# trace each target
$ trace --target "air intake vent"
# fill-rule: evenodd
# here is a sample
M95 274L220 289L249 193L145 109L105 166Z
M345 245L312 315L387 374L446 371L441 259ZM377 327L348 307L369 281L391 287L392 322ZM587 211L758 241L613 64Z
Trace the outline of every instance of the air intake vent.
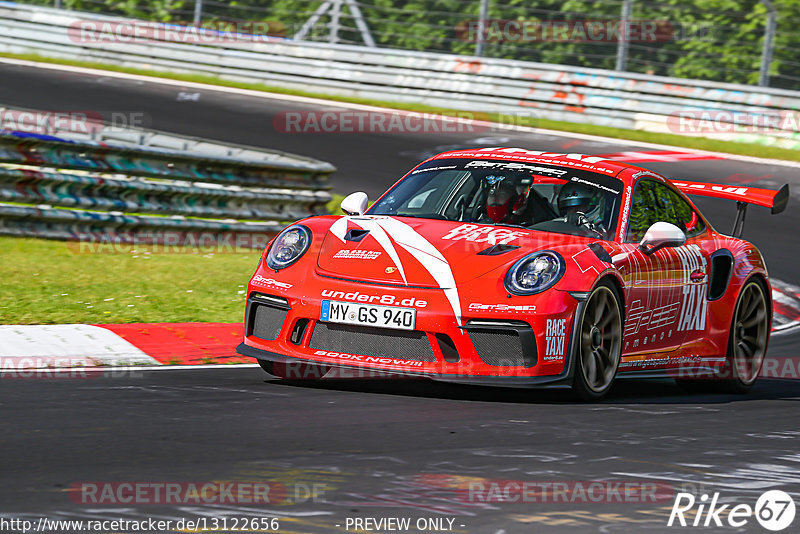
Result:
M280 333L282 326L287 314L287 310L273 307L266 305L260 305L254 303L255 311L251 313L253 318L251 335L267 341L273 341L277 339Z
M501 367L532 367L536 365L537 355L534 332L528 323L520 321L507 322L477 321L470 321L465 327L480 358L485 364Z

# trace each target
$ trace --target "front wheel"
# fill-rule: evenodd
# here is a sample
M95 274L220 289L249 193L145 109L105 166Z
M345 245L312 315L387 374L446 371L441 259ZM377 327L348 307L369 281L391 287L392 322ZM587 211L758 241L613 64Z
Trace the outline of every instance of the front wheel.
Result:
M300 362L277 362L258 359L258 362L262 369L269 374L278 378L293 380L316 380L321 379L330 370L329 366L320 365Z
M602 282L589 296L578 326L578 344L575 350L576 360L576 367L572 390L580 398L588 401L597 400L605 396L610 389L616 376L621 354L622 324L620 302L614 289L607 282Z

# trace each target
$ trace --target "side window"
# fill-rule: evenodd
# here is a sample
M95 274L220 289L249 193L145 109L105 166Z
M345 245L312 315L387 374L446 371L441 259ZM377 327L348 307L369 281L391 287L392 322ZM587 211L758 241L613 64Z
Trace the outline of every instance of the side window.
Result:
M672 203L676 217L674 224L683 230L687 237L693 237L705 232L706 225L689 203L688 203L675 192L671 190Z
M629 218L627 237L627 242L639 242L653 223L662 221L671 223L679 227L690 236L701 232L704 228L703 224L689 205L670 188L661 183L646 179L641 179L636 186ZM690 228L696 233L688 233ZM699 231L699 226L703 226Z
M631 242L639 242L644 236L649 227L654 223L659 221L658 215L655 208L656 202L653 187L656 183L649 180L641 180L636 184L629 216L629 220L626 241Z

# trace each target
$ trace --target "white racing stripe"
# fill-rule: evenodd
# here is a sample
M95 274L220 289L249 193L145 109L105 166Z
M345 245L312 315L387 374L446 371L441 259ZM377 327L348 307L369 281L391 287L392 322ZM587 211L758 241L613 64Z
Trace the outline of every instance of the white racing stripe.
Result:
M330 232L343 241L347 231L347 222L350 221L364 229L369 230L371 235L388 254L401 274L404 283L408 285L403 266L392 240L408 252L429 272L445 295L452 308L457 324L461 326L461 311L459 295L453 273L448 262L437 248L408 225L391 217L375 216L344 216L331 225Z

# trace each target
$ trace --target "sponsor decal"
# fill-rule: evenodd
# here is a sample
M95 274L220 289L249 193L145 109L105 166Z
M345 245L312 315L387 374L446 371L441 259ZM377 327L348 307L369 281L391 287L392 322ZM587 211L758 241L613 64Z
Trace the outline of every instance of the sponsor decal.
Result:
M683 271L683 291L681 312L677 328L679 331L692 330L705 330L707 307L707 302L706 298L708 283L696 283L691 280L691 274L696 271L707 272L707 261L699 246L694 244L683 247L679 247L675 249L681 260Z
M606 161L606 158L575 153L551 153L544 151L534 151L521 148L504 148L500 149L496 148L484 148L479 151L504 153L535 156L547 158L561 158L588 163L597 163Z
M410 297L400 299L391 294L375 295L370 295L362 293L358 291L352 292L345 292L325 289L321 291L321 296L327 298L348 300L357 302L370 303L376 303L386 305L394 305L408 307L424 308L428 305L427 301Z
M623 242L626 232L628 219L632 196L632 186L628 185L625 190L625 198L623 204L623 208L620 226L620 232L618 237L618 241Z
M590 181L573 176L569 179L573 182L579 183L591 186L591 187L598 188L616 195L620 192L613 189Z
M768 490L759 496L754 505L742 503L734 504L728 499L721 499L727 504L719 505L720 493L716 491L711 497L707 493L697 497L691 493L681 492L676 495L667 524L668 527L676 526L685 527L689 526L706 528L711 526L741 529L754 518L764 528L771 531L781 531L789 527L795 519L796 507L793 498L787 493L780 490Z
M252 280L251 284L263 287L269 287L276 288L280 290L286 290L292 288L293 284L278 281L274 279L270 278L266 278L260 275L255 275Z
M443 166L423 168L414 170L409 174L413 175L422 172L426 172L439 171L456 169L458 167L455 165L451 165L447 166Z
M563 358L565 346L566 332L566 319L548 319L546 323L546 343L545 360L558 360Z
M708 190L722 193L738 195L739 196L746 196L748 192L749 188L745 187L727 186L693 183L677 182L673 182L674 185L682 189L697 190Z
M641 331L662 329L677 322L679 303L674 303L668 304L663 306L649 309L644 306L641 300L637 300L632 303L625 322L625 336L632 336L640 333ZM667 337L672 337L672 331L670 330ZM661 332L661 340L665 336L664 332Z
M469 306L469 311L494 312L515 312L519 313L524 312L535 312L537 306L533 305L517 305L470 303Z
M380 251L376 251L353 249L343 249L334 254L332 258L341 259L375 260L382 254Z
M373 363L419 367L424 363L420 361L407 360L392 358L358 355L320 350L316 350L313 355L330 357L354 362L369 363Z
M627 368L627 369L648 367L664 365L688 365L692 368L704 362L704 358L698 355L681 355L677 356L671 356L664 358L652 358L624 361L619 364L619 369Z
M486 243L490 245L503 244L507 244L519 238L527 235L527 232L514 230L506 228L500 228L489 226L484 226L473 224L463 224L447 232L441 239L454 241L463 240L478 243Z
M475 160L466 164L464 168L475 168L473 167L519 171L526 171L537 174L544 174L553 175L557 177L562 177L570 172L565 170L513 162L495 162L491 161Z

